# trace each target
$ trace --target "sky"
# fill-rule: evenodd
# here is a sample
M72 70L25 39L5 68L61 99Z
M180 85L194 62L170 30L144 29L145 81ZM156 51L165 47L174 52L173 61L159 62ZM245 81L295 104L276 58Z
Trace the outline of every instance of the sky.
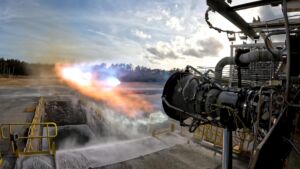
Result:
M0 0L0 57L18 59L29 62L51 63L66 62L112 63L129 63L135 65L141 65L153 68L169 69L174 68L182 68L187 65L198 66L214 66L222 57L229 56L229 42L226 34L209 29L204 19L204 14L207 8L206 1L202 0L107 0ZM280 10L272 11L270 6L262 8L256 8L239 13L249 22L259 14L263 20L280 16ZM216 13L211 13L210 20L215 25L224 28L237 30L234 26Z

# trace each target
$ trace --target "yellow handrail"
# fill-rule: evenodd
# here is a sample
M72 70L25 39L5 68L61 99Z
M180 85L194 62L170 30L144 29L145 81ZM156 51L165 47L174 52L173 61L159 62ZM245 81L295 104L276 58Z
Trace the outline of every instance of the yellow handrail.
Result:
M152 136L155 137L158 135L164 134L169 132L173 132L175 130L175 126L172 122L169 127L164 129L159 130L157 129L153 129L152 132Z
M24 155L45 154L54 154L55 152L55 144L51 141L57 136L58 132L58 129L56 123L52 122L44 122L42 123L34 123L36 124L30 123L14 123L0 124L0 133L1 139L3 139L10 140L12 149L16 156ZM46 127L46 134L44 135L33 135L33 134L26 136L21 136L15 135L14 131L14 127L19 126L38 126L38 124L42 128ZM48 146L48 149L44 151L39 149L39 148L34 149L31 140L37 139L41 140L45 138L47 142ZM27 138L26 146L23 151L20 151L17 145L17 141L23 140ZM52 132L50 133L49 127L53 129L53 134ZM7 134L6 130L7 131L9 132Z
M36 107L35 111L34 116L31 123L12 123L0 124L0 139L8 139L10 140L12 149L16 156L22 155L45 154L54 154L55 152L55 145L53 141L52 141L57 135L58 131L56 123L52 122L41 122L42 116L45 110L44 109L45 101L43 97L41 97ZM20 136L16 134L13 130L15 126L28 126L28 132L26 136ZM26 140L26 144L24 150L20 152L17 142L20 140ZM43 139L46 139L48 145L48 149L46 151L40 150L40 146ZM45 127L46 131L45 135L41 135L42 131ZM49 129L50 127L54 129L52 134ZM5 135L5 131L8 131L8 135Z
M36 136L36 133L41 133L41 129L43 129L39 126L33 124L39 123L41 122L43 111L44 113L44 107L45 101L43 97L42 96L39 100L38 105L36 107L34 116L32 120L32 124L34 125L30 125L30 127L28 131L28 135L29 137ZM24 150L26 152L31 151L35 148L33 148L33 144L38 145L37 141L39 141L40 140L35 140L31 138L28 138L26 144L26 146ZM48 129L48 124L47 126L47 131ZM34 142L36 143L33 143Z
M197 140L203 141L203 140L212 144L217 147L222 147L223 137L223 129L219 127L213 126L209 124L208 124L198 127L196 130L193 137ZM242 131L240 135L239 132L237 132L233 133L233 151L236 153L246 152L250 151L248 149L247 143L248 144L248 146L251 141L251 139L247 139L247 137L250 134L243 131ZM243 147L247 146L246 147L246 148Z
M15 134L12 131L12 126L30 126L43 125L47 127L54 127L54 134L52 135L48 134L45 136L36 136L32 135L26 136L19 136L15 139L17 140L22 139L41 138L54 138L56 137L58 133L57 124L53 122L43 122L41 123L8 123L1 123L0 126L0 130L1 138L4 139L10 139L10 135L8 135L8 136L4 134L5 132L5 128L8 128L9 132L9 134ZM49 132L49 130L46 131ZM47 136L48 135L50 136Z
M2 167L3 161L2 155L0 151L0 169Z

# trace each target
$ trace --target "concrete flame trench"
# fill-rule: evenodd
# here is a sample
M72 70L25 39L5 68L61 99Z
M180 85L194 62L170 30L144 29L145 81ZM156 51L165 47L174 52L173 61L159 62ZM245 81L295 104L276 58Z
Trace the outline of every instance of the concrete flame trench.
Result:
M82 97L75 92L61 85L51 86L48 83L41 87L31 86L1 87L1 98L5 106L0 107L0 111L7 112L3 117L12 117L8 119L1 118L2 122L13 122L17 119L11 114L18 112L19 119L28 119L30 122L32 114L24 114L23 110L30 104L37 101L38 97L44 96L46 101L43 121L55 121L58 125L58 136L55 141L57 148L56 157L43 155L22 157L18 158L15 164L11 164L9 168L21 168L26 169L43 168L47 169L62 168L103 168L107 169L118 168L130 169L137 168L196 168L215 168L219 166L221 162L221 156L198 145L193 143L190 137L179 135L178 127L172 132L161 134L155 137L152 136L153 129L164 129L169 128L170 120L166 119L163 113L159 111L160 103L160 92L156 88L150 93L141 93L152 99L158 111L135 119L131 121L119 114L111 111L87 98L77 99ZM18 101L19 107L15 106Z
M43 118L44 121L49 121L56 122L58 126L58 136L54 140L58 149L54 159L51 158L46 160L45 157L26 157L18 159L17 164L17 168L76 168L81 169L99 167L108 165L132 159L159 151L173 146L179 144L184 144L187 140L183 137L174 133L168 134L162 138L152 137L150 131L154 128L168 127L168 123L165 121L157 123L155 122L151 124L146 121L143 123L135 123L136 119L132 120L134 126L126 124L117 124L127 118L122 116L122 114L111 114L116 121L112 121L106 118L107 113L113 113L111 112L98 112L103 111L88 101L76 100L56 100L47 99L45 106L45 114ZM139 120L145 120L151 118L148 115L144 117L139 117ZM133 133L131 129L136 129Z

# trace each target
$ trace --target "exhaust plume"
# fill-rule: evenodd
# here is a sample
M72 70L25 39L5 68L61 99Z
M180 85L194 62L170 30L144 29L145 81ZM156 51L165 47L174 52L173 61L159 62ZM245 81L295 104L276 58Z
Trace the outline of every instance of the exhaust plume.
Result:
M101 101L114 110L118 112L123 113L130 117L135 117L141 113L147 113L153 111L153 108L151 104L140 96L131 91L127 90L126 88L122 88L118 86L121 83L116 77L109 73L105 74L102 72L93 70L90 65L76 64L72 65L68 64L55 64L55 71L59 78L69 86L84 95L99 101Z

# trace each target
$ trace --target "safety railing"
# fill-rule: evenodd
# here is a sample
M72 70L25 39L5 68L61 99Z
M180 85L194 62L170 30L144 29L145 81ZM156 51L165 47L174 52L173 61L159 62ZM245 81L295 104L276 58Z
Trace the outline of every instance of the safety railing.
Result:
M55 155L55 151L56 149L53 140L57 135L58 132L56 123L50 122L46 122L44 123L35 123L37 124L29 123L16 123L4 124L0 124L0 129L1 139L10 141L11 148L13 153L18 157L24 155L44 154ZM45 132L41 132L33 134L30 134L27 136L20 135L13 130L18 126L25 127L25 128L29 127L28 133L35 133L29 130L36 128L31 126L39 126L44 129ZM44 140L47 144L47 146L43 147L42 143ZM26 140L26 144L22 146L22 145Z
M9 140L12 152L18 157L21 155L48 154L56 155L55 154L56 149L53 140L57 135L57 127L56 123L52 122L41 122L45 109L45 101L43 97L41 97L35 109L34 116L31 123L14 123L0 124L0 139ZM26 129L24 133L20 133L21 129Z
M1 152L0 153L0 168L1 168L4 162L4 160L3 160Z
M172 132L175 130L175 125L172 123L171 123L168 128L162 129L153 129L152 131L152 135L153 137L157 137L159 135L167 133Z
M222 147L223 138L222 136L223 130L224 129L220 128L210 125L203 125L199 127L198 127L194 133L194 138L198 140L205 141L209 142L216 146L221 147Z
M37 133L41 133L42 127L39 125L34 125L40 123L42 118L42 114L44 114L45 108L44 109L45 102L43 97L42 96L39 100L38 105L36 107L33 119L32 118L32 123L33 125L30 125L30 127L27 134L28 134L28 137L32 137L38 135ZM29 138L28 140L27 138L26 146L24 151L27 152L31 151L35 149L37 149L37 147L39 144L37 139L33 139ZM48 126L47 129L48 131ZM34 146L36 147L33 147Z
M205 141L212 144L215 148L216 147L222 148L223 144L223 128L221 128L207 124L206 125L202 125L197 128L193 135L194 139L201 141ZM233 152L238 153L247 153L251 151L251 143L253 139L251 134L248 133L242 130L238 131L233 132L233 139L232 137L233 143Z

